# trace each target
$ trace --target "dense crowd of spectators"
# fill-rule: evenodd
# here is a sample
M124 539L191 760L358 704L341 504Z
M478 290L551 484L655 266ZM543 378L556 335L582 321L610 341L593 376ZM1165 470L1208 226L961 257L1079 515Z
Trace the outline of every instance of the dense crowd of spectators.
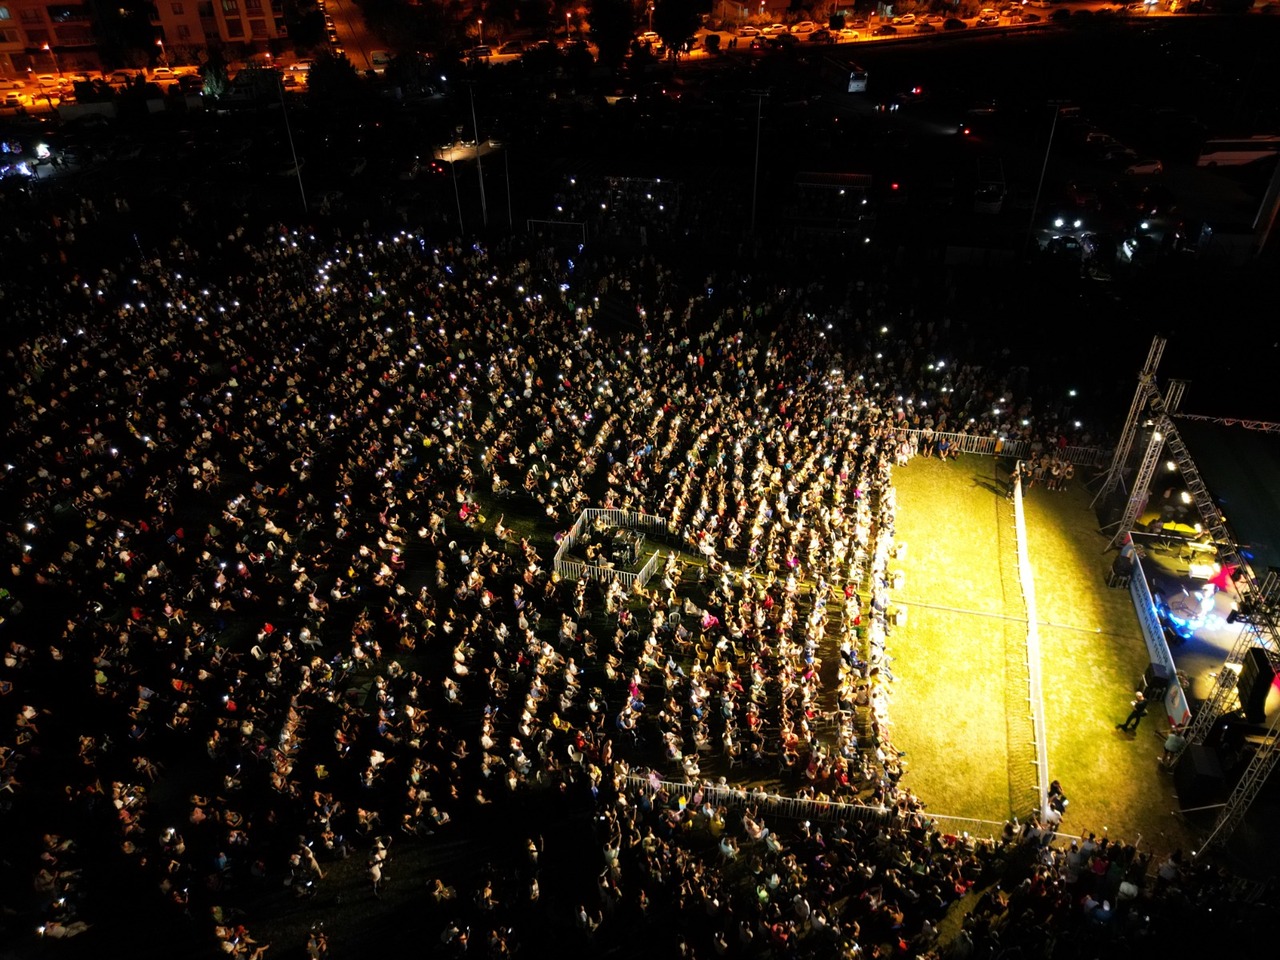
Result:
M903 428L1001 430L985 411L1013 396L1015 374L937 352L947 328L898 309L883 281L854 280L836 290L747 271L705 276L643 250L631 256L438 241L407 232L316 235L279 224L262 232L245 222L206 250L184 241L89 272L52 258L44 283L6 289L6 306L30 331L5 345L10 430L0 487L8 505L1 699L16 722L0 748L6 809L23 814L37 841L13 846L12 871L30 879L18 916L35 918L44 938L83 934L93 911L79 852L109 836L109 860L200 925L224 955L257 957L269 950L246 893L272 882L300 898L316 897L334 866L361 857L368 895L383 895L399 847L458 833L459 822L557 790L591 807L604 850L594 893L572 910L583 937L617 939L641 917L675 915L686 952L722 954L767 945L780 956L934 951L945 907L1025 850L1031 885L983 901L967 936L979 943L1029 911L1052 937L1088 864L1123 859L1122 882L1144 883L1133 853L1098 844L1073 859L1043 846L1038 825L985 845L932 828L888 736L895 467L919 449ZM669 521L668 558L655 582L631 594L610 583L560 581L550 568L550 542L587 504L644 511ZM437 879L428 895L460 918L439 934L442 947L504 956L531 934L512 925L540 900L540 842L531 826L514 874L488 873L467 896ZM668 793L663 779L700 784L714 775L771 782L797 796L890 808L889 816L775 829L761 807ZM630 307L617 329L595 328L602 297ZM613 203L649 203L631 184L601 186ZM318 928L304 945L312 958L329 950Z

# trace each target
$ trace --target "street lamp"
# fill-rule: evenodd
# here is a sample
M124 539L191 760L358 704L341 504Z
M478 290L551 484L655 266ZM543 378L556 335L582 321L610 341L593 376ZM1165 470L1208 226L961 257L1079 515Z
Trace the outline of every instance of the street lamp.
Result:
M62 79L62 73L57 59L56 54L49 43L45 42L42 47L43 50L49 52L56 72L60 80Z
M167 52L162 38L157 38L155 42L159 48L162 63L166 68L170 66L167 57Z

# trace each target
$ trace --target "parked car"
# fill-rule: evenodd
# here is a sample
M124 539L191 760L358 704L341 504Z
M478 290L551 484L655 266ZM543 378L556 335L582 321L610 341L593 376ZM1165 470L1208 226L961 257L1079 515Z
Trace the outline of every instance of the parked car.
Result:
M1140 158L1130 163L1124 170L1124 174L1132 176L1137 175L1158 175L1163 173L1163 165L1158 159Z

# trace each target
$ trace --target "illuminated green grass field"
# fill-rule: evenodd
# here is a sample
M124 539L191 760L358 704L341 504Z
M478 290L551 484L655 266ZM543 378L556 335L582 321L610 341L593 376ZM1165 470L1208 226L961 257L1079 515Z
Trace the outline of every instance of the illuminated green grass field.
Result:
M1035 796L1035 772L1030 760L1023 651L1026 612L1015 570L1012 509L1004 497L1004 473L991 458L967 456L948 463L917 458L893 474L898 497L897 540L908 543L905 585L896 598L908 608L908 623L889 637L889 652L895 657L891 731L894 744L908 753L909 773L904 781L937 813L997 820L1031 811ZM1089 505L1090 495L1078 481L1073 490L1055 493L1037 487L1025 498L1028 539L1038 604L1050 779L1059 779L1071 801L1062 829L1066 833L1103 832L1164 850L1191 843L1181 824L1169 815L1175 804L1170 776L1157 769L1164 719L1149 713L1134 737L1117 730L1148 660L1128 591L1107 589L1104 578L1112 560Z

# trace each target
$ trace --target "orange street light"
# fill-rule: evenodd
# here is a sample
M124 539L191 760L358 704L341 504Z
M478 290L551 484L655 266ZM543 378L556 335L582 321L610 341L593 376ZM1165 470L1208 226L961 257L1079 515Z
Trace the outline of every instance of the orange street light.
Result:
M49 52L56 72L58 75L59 79L62 79L62 72L55 52L49 43L45 42L42 47L43 50Z

